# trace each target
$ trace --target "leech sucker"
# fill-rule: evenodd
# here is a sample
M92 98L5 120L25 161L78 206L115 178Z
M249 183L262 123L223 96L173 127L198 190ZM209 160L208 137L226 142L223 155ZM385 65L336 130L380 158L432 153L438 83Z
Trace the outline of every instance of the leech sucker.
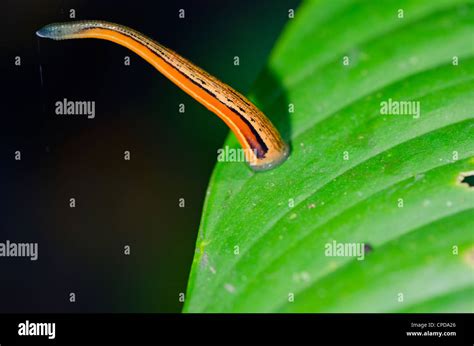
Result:
M111 41L127 48L139 55L180 88L223 120L233 132L244 150L246 159L250 166L255 170L265 170L270 169L285 161L289 153L289 149L272 123L252 102L229 86L176 53L144 35L130 28L121 25L108 22L91 20L92 21L77 21L61 23L53 23L42 28L36 32L37 36L57 40L62 40L88 38L93 38Z

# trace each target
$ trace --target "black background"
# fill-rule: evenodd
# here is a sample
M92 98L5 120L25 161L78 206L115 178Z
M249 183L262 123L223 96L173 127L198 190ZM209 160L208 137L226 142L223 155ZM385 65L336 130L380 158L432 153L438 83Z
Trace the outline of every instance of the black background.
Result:
M229 130L218 118L188 96L136 55L120 46L100 40L55 41L36 38L35 31L48 23L69 20L69 9L76 9L76 19L102 19L129 26L155 39L186 57L243 93L247 93L265 64L271 49L288 18L288 8L296 8L297 1L84 1L22 1L2 1L0 8L2 97L0 137L0 242L39 242L39 259L35 262L25 258L0 258L0 312L179 312L182 307L177 294L185 292L207 184L216 160L216 150L221 147ZM54 103L64 98L75 101L96 101L96 117L56 115ZM123 150L131 150L131 161L123 161ZM177 112L180 102L187 106L184 115ZM21 150L22 161L14 161L15 150ZM125 245L131 245L131 256L123 255ZM69 292L76 293L76 303L69 303ZM185 8L186 19L178 19L178 11ZM178 200L185 197L186 208L178 208ZM124 56L131 56L131 66L124 66ZM70 197L76 198L76 208L69 208ZM240 67L233 66L233 58L240 56ZM21 56L21 66L14 66L15 56Z

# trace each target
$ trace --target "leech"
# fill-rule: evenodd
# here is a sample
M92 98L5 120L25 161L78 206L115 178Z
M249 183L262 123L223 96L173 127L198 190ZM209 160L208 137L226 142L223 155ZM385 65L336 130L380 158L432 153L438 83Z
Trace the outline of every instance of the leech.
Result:
M160 72L180 88L222 119L233 132L244 150L246 160L253 170L268 170L285 161L288 156L289 150L279 133L267 117L245 97L226 84L166 47L138 32L125 26L108 22L92 20L94 21L78 21L62 23L53 23L42 28L35 33L40 37L56 40L91 38L108 40L128 48L146 60Z

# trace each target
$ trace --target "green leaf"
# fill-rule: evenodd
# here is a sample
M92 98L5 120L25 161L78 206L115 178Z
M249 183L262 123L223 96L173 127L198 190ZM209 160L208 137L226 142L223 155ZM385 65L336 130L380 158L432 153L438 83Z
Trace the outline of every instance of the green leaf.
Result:
M271 171L254 173L243 163L217 162L207 193L184 308L185 312L405 312L474 311L472 296L474 285L474 188L460 182L460 174L474 170L474 2L461 0L385 1L326 0L305 2L289 22L273 50L267 67L255 85L251 98L274 122L291 146L291 155L285 163ZM420 116L381 114L381 102L389 100L420 102ZM366 249L363 261L354 256L326 257L326 248L333 243L365 243ZM231 134L225 144L238 149L237 140ZM349 65L342 64L345 56L349 57ZM294 113L289 113L289 104L294 105ZM453 64L453 57L457 57L459 65Z

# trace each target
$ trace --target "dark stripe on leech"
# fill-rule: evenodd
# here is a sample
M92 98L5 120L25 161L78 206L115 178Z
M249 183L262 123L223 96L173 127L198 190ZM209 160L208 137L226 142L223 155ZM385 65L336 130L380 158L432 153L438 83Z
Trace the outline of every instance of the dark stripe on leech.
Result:
M189 77L170 63L168 63L170 66L182 75L188 80L201 89L213 97L239 117L246 125L255 138L256 139L250 138L244 133L243 134L251 145L252 149L256 149L256 154L259 159L264 158L269 149L263 140L260 135L247 119L243 116L234 108L226 104L219 100L213 92L206 88ZM140 38L135 36L133 32L127 31L120 31L118 32L132 39L143 46L148 49L153 53L161 58L164 58L154 50L153 47L143 42ZM107 29L112 30L106 27L98 26L94 28ZM239 97L236 93L229 89L235 97ZM246 102L240 97L238 98L248 105L248 102ZM93 28L87 28L90 29L95 29ZM154 41L150 39L152 42Z
M213 97L239 117L246 125L255 138L255 140L248 137L244 132L244 135L249 143L251 144L252 148L257 150L257 158L264 158L269 149L257 131L251 124L248 119L241 114L233 107L226 104L219 100L213 92L207 89L200 84L196 82L170 64L170 66L176 70L180 73L187 79L195 85Z

